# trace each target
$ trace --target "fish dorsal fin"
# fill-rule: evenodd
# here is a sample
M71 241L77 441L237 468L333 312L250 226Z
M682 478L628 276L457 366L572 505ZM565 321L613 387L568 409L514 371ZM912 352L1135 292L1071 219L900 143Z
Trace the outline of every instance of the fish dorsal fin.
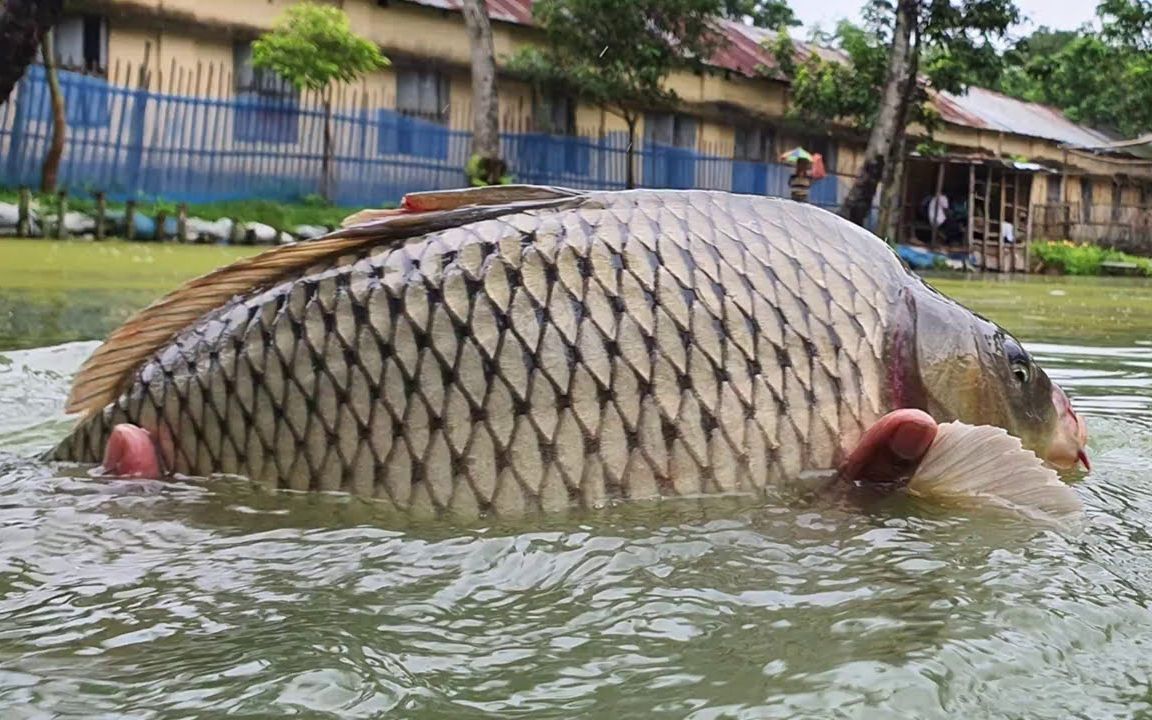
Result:
M909 493L939 504L985 508L1058 524L1077 519L1084 508L1079 496L1032 452L1023 448L1021 441L999 427L952 422L940 425L937 436L908 485Z
M320 261L365 247L391 242L397 244L433 232L527 210L559 207L581 201L585 196L575 191L531 186L500 186L408 195L399 209L387 211L364 211L351 217L361 219L321 238L282 245L238 261L191 280L133 316L111 334L83 364L74 379L64 412L91 414L114 400L129 382L133 372L161 347L204 315L237 297L265 289L295 271L300 271Z
M405 213L450 210L470 206L493 206L506 204L553 200L583 195L578 191L556 187L525 185L504 185L436 191L427 191L406 194L398 209L367 209L358 212L343 220L342 227L361 224L368 221Z

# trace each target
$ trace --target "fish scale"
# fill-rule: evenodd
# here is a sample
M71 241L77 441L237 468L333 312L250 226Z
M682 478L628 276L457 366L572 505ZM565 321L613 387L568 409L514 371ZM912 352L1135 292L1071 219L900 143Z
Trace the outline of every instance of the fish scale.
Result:
M880 241L821 210L778 200L693 191L674 193L637 192L589 195L585 205L523 210L365 247L307 267L209 313L148 357L119 398L91 416L51 454L58 459L97 463L111 427L118 422L142 423L160 436L170 470L196 476L228 471L280 488L342 491L375 497L413 514L506 515L631 498L778 488L805 469L833 467L884 406L882 337L891 301L908 275Z

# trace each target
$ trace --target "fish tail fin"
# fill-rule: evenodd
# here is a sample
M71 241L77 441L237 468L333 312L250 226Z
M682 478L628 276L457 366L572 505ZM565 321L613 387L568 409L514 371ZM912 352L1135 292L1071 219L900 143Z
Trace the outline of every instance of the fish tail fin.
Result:
M90 414L114 400L129 382L133 372L157 350L204 315L237 297L264 290L294 272L301 272L315 263L366 247L389 243L400 244L429 233L524 211L549 208L557 209L585 200L585 193L559 188L508 185L406 195L399 210L364 210L349 217L342 228L314 240L284 244L238 261L191 280L133 316L113 332L83 364L74 379L64 412Z
M936 438L907 486L908 493L938 504L999 509L1043 521L1062 522L1079 517L1084 509L1080 497L1031 451L1024 449L1020 440L998 427L953 422L941 424Z

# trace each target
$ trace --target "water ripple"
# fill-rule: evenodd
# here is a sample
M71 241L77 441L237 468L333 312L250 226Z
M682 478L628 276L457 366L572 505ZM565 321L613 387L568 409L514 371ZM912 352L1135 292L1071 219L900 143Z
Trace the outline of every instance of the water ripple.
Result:
M1031 348L1089 418L1095 470L1075 486L1088 505L1088 527L1078 535L1059 534L997 520L908 509L882 515L768 507L720 517L696 509L654 517L627 511L565 524L465 530L443 525L400 531L379 525L365 506L336 499L273 495L229 484L159 484L144 488L57 477L21 458L55 438L68 375L91 348L83 344L6 354L0 368L0 405L0 475L0 703L7 717L177 718L233 715L332 718L562 718L1131 717L1152 712L1146 682L1152 667L1152 536L1146 524L1152 513L1152 346L1099 349L1040 344Z

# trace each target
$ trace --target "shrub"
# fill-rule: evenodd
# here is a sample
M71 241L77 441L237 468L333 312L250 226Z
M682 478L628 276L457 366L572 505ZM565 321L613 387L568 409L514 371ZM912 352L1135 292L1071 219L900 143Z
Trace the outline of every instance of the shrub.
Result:
M1152 259L1131 255L1092 244L1075 243L1069 240L1036 242L1032 247L1032 251L1045 266L1055 268L1068 275L1097 275L1102 273L1102 264L1106 262L1122 262L1135 264L1142 275L1152 276Z

